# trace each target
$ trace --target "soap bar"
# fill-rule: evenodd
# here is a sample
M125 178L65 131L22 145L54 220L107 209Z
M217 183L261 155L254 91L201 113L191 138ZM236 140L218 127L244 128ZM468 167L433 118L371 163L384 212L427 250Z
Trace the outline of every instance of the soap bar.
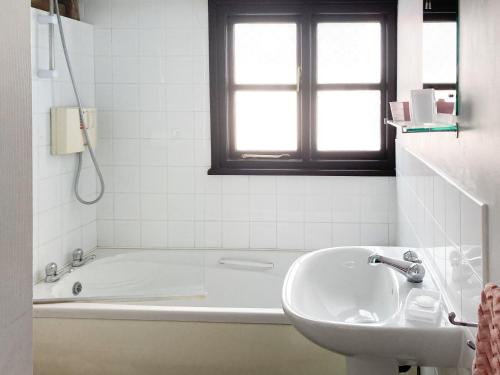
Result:
M405 317L407 321L421 322L429 324L436 324L441 314L441 297L439 291L415 288L410 291L407 297L405 305Z
M436 299L430 296L424 295L420 295L415 298L415 302L419 307L428 308L433 308L436 302Z

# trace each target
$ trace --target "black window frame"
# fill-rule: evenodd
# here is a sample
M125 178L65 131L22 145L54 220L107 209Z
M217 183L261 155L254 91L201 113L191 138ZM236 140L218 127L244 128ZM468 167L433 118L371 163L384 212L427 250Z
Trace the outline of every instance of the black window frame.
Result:
M210 90L212 165L207 174L218 175L304 175L395 176L395 141L396 132L394 128L385 126L384 119L388 115L389 102L396 100L396 84L397 0L283 0L260 0L256 1L242 0L209 0L209 30ZM229 122L232 117L232 101L235 88L232 71L232 25L237 22L261 22L265 19L274 22L278 20L294 20L297 24L298 39L297 44L298 61L302 70L298 100L298 143L297 152L283 158L245 159L241 158L241 153L252 154L250 151L236 152L234 138ZM380 84L316 84L313 56L316 52L314 35L317 23L330 20L341 22L369 20L376 20L382 24L382 75ZM374 87L381 92L381 117L380 121L381 151L347 151L331 152L317 151L315 147L315 113L317 89L331 88L342 89L368 89ZM279 85L284 89L295 89L295 85Z

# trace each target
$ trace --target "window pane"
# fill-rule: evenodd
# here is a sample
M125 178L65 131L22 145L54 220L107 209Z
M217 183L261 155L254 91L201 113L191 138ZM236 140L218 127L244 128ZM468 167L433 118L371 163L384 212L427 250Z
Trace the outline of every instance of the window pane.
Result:
M317 55L318 83L379 83L381 79L381 23L358 23L319 23L317 30Z
M240 84L295 84L297 75L297 31L296 24L290 23L269 24L269 23L248 23L246 24L235 24L234 29L234 65L235 83Z
M381 144L381 117L380 113L381 99L379 91L366 91L319 91L317 101L317 143L319 151L373 151L380 150Z
M235 93L235 121L236 149L240 151L295 151L297 148L297 95L295 91L239 91Z
M457 30L455 22L425 22L423 28L423 79L424 83L456 83L457 45Z

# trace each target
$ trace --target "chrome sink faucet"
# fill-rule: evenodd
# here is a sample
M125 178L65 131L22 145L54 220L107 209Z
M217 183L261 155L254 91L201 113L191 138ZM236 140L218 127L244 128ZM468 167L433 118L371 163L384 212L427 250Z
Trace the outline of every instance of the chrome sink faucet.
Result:
M415 283L421 283L425 275L425 269L421 263L421 261L418 256L415 252L410 250L410 251L405 252L404 257L403 255L404 260L400 260L388 257L383 256L379 254L373 254L368 257L368 264L384 264L389 266L393 268L397 271L402 274L406 277L408 282Z

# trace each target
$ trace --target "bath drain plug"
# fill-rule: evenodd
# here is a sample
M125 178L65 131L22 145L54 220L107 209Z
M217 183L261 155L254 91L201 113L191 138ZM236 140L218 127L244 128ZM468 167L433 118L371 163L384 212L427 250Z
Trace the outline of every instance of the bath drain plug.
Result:
M79 282L75 282L72 289L73 295L77 296L78 295L80 294L83 288L82 284Z

